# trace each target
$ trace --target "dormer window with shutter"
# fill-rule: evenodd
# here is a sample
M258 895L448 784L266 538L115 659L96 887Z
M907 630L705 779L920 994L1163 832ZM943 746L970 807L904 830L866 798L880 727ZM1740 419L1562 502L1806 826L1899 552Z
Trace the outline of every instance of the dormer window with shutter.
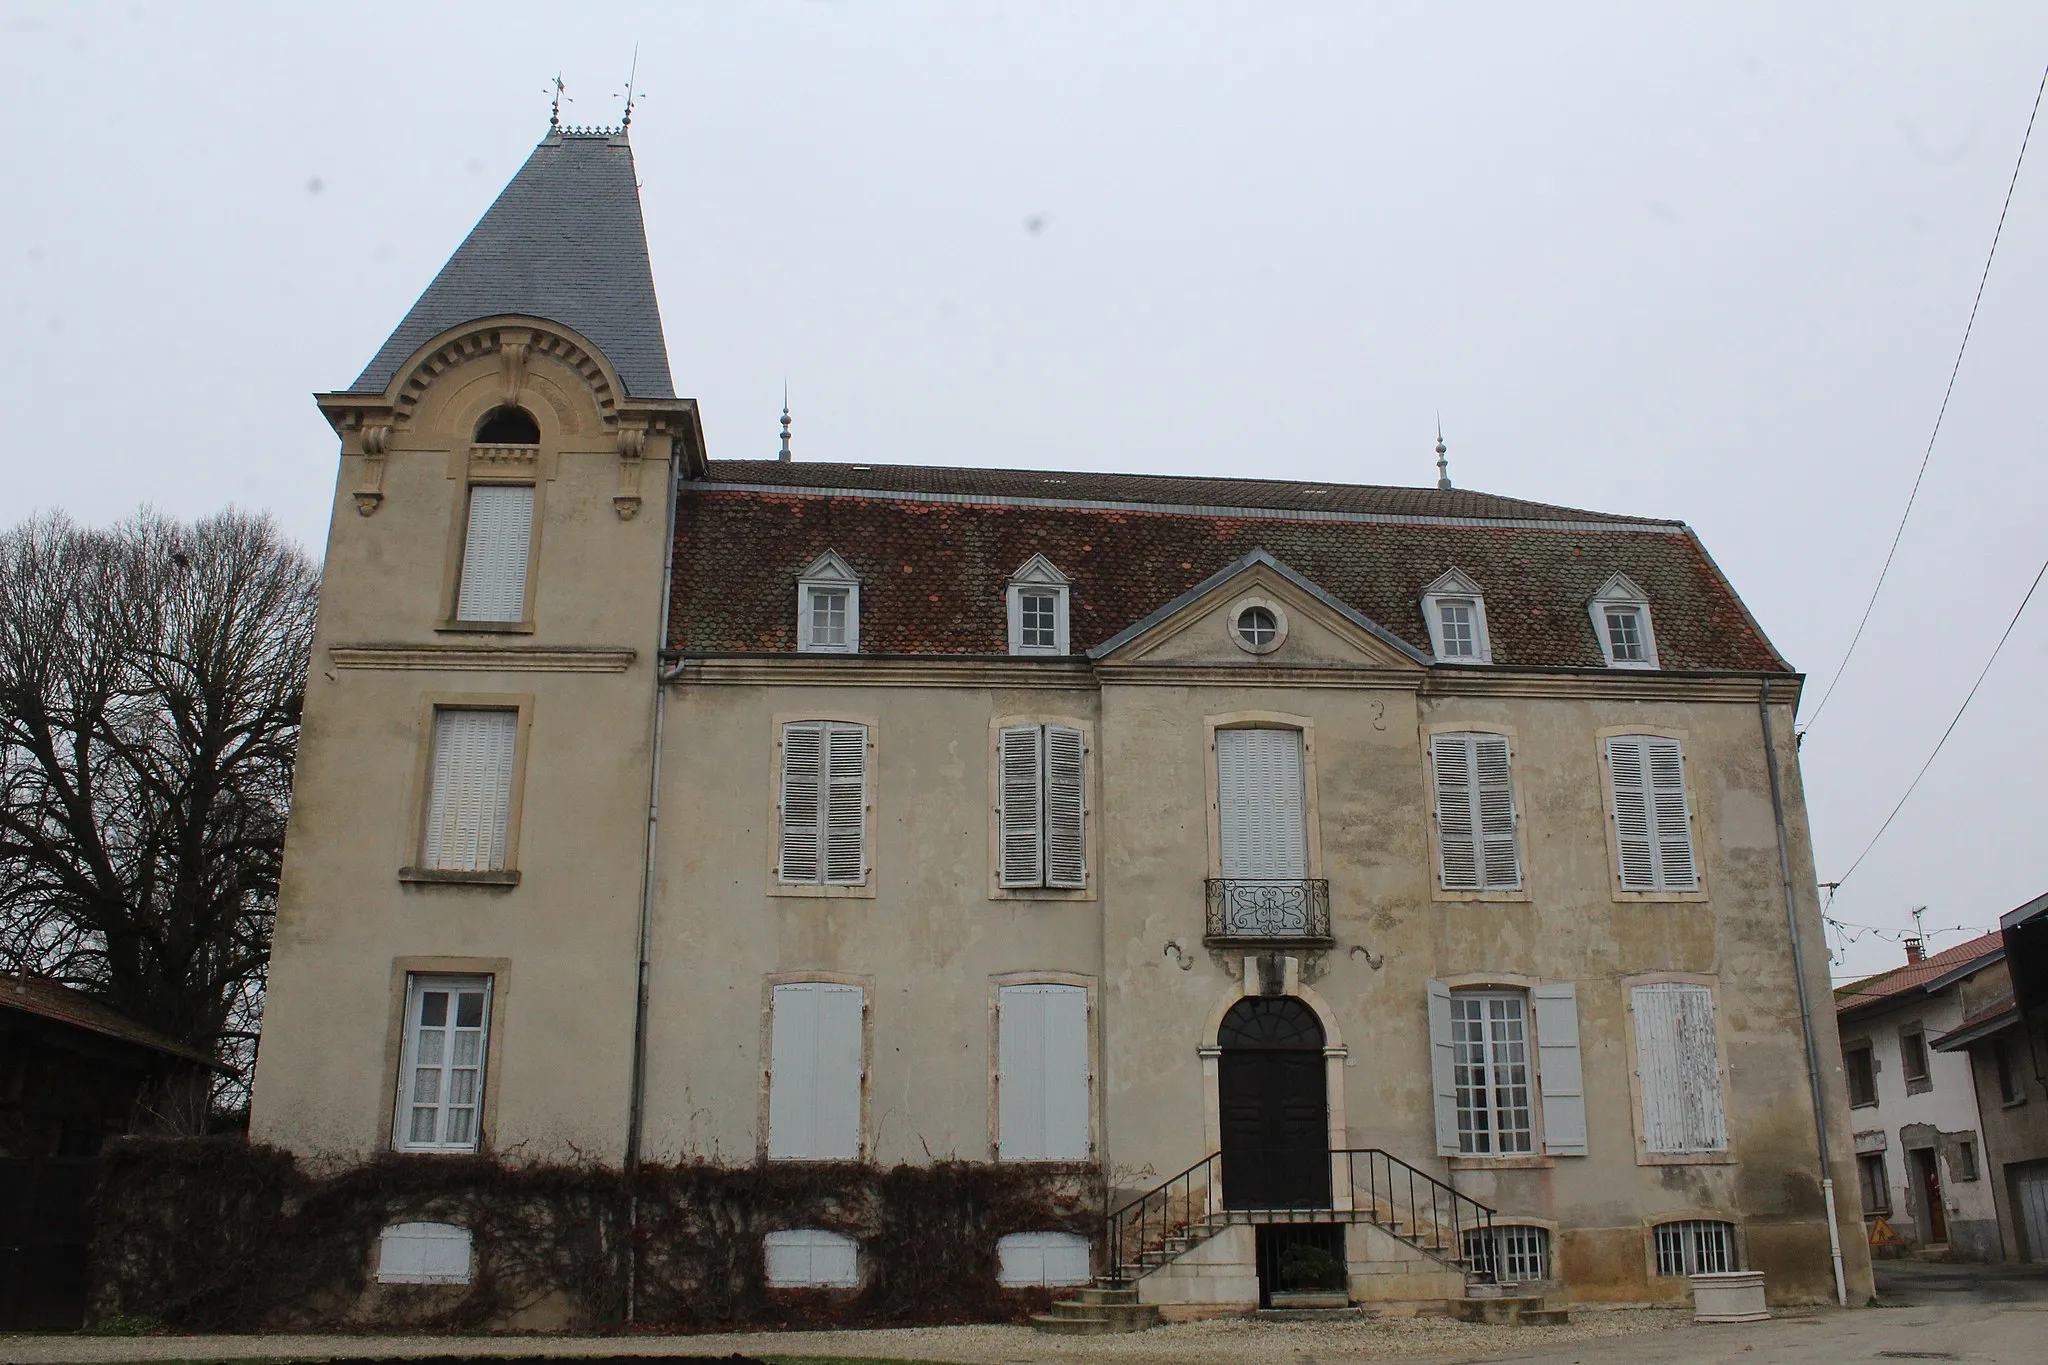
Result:
M1069 580L1042 555L1035 555L1014 574L1007 591L1008 641L1010 655L1066 655L1069 651L1068 610Z
M1441 663L1473 665L1491 663L1490 639L1486 621L1483 595L1475 581L1453 568L1424 589L1422 605L1435 659Z
M1681 741L1663 735L1614 735L1604 739L1618 890L1633 893L1696 892L1700 885L1693 840Z
M1431 765L1433 778L1440 890L1447 892L1514 892L1522 890L1517 837L1517 814L1512 780L1510 740L1505 734L1474 732L1439 733L1431 737Z
M1078 725L1054 722L998 726L997 731L996 838L997 886L1002 891L1033 890L1081 891L1087 887L1086 805L1086 735Z
M1605 583L1589 604L1590 616L1607 665L1614 668L1657 669L1659 665L1649 603L1643 590L1624 575L1616 574Z
M797 637L799 652L859 653L859 580L846 561L830 550L809 564L799 577Z

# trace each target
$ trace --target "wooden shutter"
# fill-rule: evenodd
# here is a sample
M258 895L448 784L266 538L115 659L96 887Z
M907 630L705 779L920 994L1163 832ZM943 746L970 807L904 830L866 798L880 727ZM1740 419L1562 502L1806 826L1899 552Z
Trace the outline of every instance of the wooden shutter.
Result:
M999 884L1003 887L1035 887L1044 884L1043 793L1043 727L1027 726L1002 729L999 734Z
M1506 736L1484 733L1436 734L1431 740L1436 804L1440 883L1445 890L1516 890L1520 884L1509 744Z
M1050 984L1028 984L998 988L998 1152L1004 1160L1083 1160L1090 1154L1087 992L1084 987Z
M533 527L534 488L530 485L472 485L456 616L461 621L518 622L524 620L526 584Z
M1612 804L1620 886L1626 890L1657 890L1656 860L1651 831L1647 766L1643 746L1645 736L1619 736L1608 739L1606 747L1609 764Z
M809 722L785 725L783 730L779 862L779 879L786 883L815 883L820 881L820 839L824 725Z
M1305 805L1301 732L1290 728L1218 729L1216 739L1221 864L1223 877L1259 880L1296 880L1307 877Z
M860 1101L863 1039L864 993L859 986L836 983L804 982L774 986L772 997L768 1154L777 1159L857 1159L860 1155Z
M826 727L829 776L825 828L824 880L828 883L850 885L865 882L866 772L867 731L863 725L833 725Z
M1553 982L1537 985L1531 992L1537 1034L1538 1072L1546 1153L1553 1155L1584 1156L1588 1154L1588 1132L1574 982Z
M1685 788L1681 747L1677 740L1658 737L1643 737L1642 744L1646 757L1660 889L1691 890L1698 885Z
M422 858L428 868L459 870L497 870L506 866L511 792L519 714L513 710L438 708L434 716L432 772Z
M1045 761L1045 879L1048 887L1078 889L1086 886L1085 802L1085 744L1081 730L1048 724L1044 737Z
M1477 889L1481 884L1477 848L1468 734L1442 734L1432 737L1432 759L1434 768L1440 880L1444 889Z
M1654 1153L1680 1153L1725 1150L1726 1135L1712 994L1707 986L1684 983L1657 983L1633 988L1631 998L1635 1021L1638 1081L1643 1107L1644 1149Z
M1458 1155L1461 1150L1458 1122L1455 1059L1451 1011L1451 994L1446 982L1431 980L1426 983L1432 1081L1438 1153L1442 1155Z
M1475 805L1481 848L1481 874L1485 890L1518 890L1520 882L1511 773L1508 737L1485 733L1471 735L1474 759L1476 796Z

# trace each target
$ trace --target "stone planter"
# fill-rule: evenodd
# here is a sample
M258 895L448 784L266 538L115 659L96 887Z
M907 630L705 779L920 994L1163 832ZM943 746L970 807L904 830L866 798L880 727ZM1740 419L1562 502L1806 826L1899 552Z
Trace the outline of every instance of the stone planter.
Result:
M1765 1302L1763 1273L1756 1271L1696 1274L1691 1277L1696 1323L1737 1323L1764 1320L1770 1317Z
M1342 1309L1349 1306L1349 1296L1346 1290L1274 1290L1270 1296L1271 1308L1276 1309Z

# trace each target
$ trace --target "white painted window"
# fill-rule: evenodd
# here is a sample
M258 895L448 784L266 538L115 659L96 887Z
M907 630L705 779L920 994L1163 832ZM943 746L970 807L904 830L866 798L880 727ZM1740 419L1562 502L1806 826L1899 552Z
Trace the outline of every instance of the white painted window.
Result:
M477 484L469 489L469 507L456 617L463 622L521 622L525 617L527 580L533 531L534 491L533 485Z
M829 551L810 564L799 577L797 635L799 652L859 653L860 627L859 619L860 585L857 577L843 559Z
M1486 1228L1468 1229L1463 1235L1464 1256L1469 1268L1489 1274L1497 1284L1519 1284L1549 1279L1550 1243L1548 1230L1541 1227L1517 1225L1496 1225L1490 1231Z
M1642 669L1658 668L1658 653L1649 604L1645 592L1624 575L1616 574L1605 583L1589 604L1589 614L1604 657L1610 667Z
M1069 651L1068 607L1070 581L1042 555L1034 555L1013 577L1007 591L1008 641L1011 655L1066 655Z
M491 978L487 976L446 976L416 975L408 977L403 1052L393 1145L405 1151L475 1151L479 1145L490 1010Z
M854 723L807 721L787 723L782 731L780 784L778 878L784 884L861 885L867 879L867 727Z
M1431 737L1437 823L1440 885L1446 890L1517 890L1521 886L1516 830L1517 818L1512 781L1509 739L1503 735L1487 733L1448 733Z
M859 1245L844 1235L822 1229L789 1229L766 1234L763 1244L767 1284L773 1288L826 1287L834 1288L855 1287L859 1285Z
M502 870L507 863L519 712L513 709L435 708L432 763L422 855L425 867L444 870Z
M1724 1151L1727 1144L1713 994L1708 986L1690 983L1664 982L1636 986L1631 991L1645 1150L1654 1154L1682 1154Z
M770 1159L857 1160L862 1152L861 1107L866 996L860 985L803 981L773 986L772 999L768 1153Z
M1048 982L1001 986L998 990L998 1153L1004 1160L1085 1160L1090 1152L1090 1076L1088 1034L1088 991L1083 987Z
M998 783L999 885L1005 888L1081 889L1086 886L1085 805L1085 748L1083 732L1076 727L1047 724L1003 728L998 734Z
M1491 663L1491 648L1483 597L1476 582L1454 568L1425 588L1422 600L1424 617L1430 635L1434 657L1441 663L1482 664Z
M1054 1231L1034 1231L1008 1234L998 1241L999 1283L1005 1288L1084 1285L1091 1282L1090 1245L1088 1238L1073 1233Z
M1605 744L1611 791L1611 807L1620 887L1630 891L1689 891L1698 889L1699 881L1693 842L1682 750L1679 740L1651 735L1611 736Z
M429 1284L468 1284L471 1277L472 1235L468 1228L443 1223L417 1222L385 1226L380 1236L377 1278L380 1283Z
M1734 1226L1730 1223L1708 1220L1687 1220L1658 1225L1654 1230L1657 1275L1671 1277L1730 1272L1740 1269Z
M1542 1114L1543 1152L1561 1156L1586 1156L1588 1137L1574 983L1545 982L1526 992L1512 989L1453 989L1434 979L1426 985L1438 1147L1441 1155L1517 1156L1535 1152L1535 1115ZM1530 1033L1532 1007L1536 1035L1533 1048Z
M1216 730L1221 875L1226 879L1298 881L1308 876L1303 737L1299 730L1274 728Z

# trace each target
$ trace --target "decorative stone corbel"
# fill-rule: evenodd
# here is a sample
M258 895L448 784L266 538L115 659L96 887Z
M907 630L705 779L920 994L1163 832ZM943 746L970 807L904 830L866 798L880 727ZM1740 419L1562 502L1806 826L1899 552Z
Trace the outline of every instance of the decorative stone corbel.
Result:
M505 405L516 405L523 387L529 350L528 342L507 340L500 344L502 392L501 403Z
M620 429L617 435L617 444L620 462L618 490L614 499L615 512L621 520L631 520L641 507L640 487L647 433L643 428Z
M359 514L366 517L371 515L378 509L384 496L382 489L385 469L387 448L391 430L388 425L365 426L361 431L360 444L364 460L363 481L353 494Z

